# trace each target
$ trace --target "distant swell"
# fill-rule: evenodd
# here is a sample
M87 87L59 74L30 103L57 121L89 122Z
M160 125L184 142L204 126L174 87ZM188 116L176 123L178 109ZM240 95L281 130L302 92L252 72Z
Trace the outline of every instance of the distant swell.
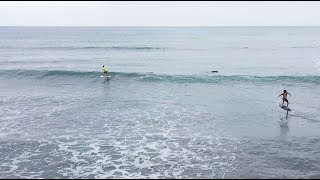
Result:
M319 48L316 46L293 46L289 48L300 49L300 48L303 49L315 48Z
M60 46L36 47L6 47L2 46L1 49L16 49L14 48L21 49L32 49L51 50L84 50L88 49L95 50L93 49L100 50L106 50L110 49L111 50L165 50L168 48L157 47L139 46Z
M303 83L320 84L320 76L259 76L237 75L231 75L227 76L223 75L209 75L205 74L201 75L180 75L158 74L151 73L121 72L110 72L112 78L115 79L125 79L125 78L139 81L150 82L161 82L184 83L214 83L233 82L256 83ZM74 71L54 70L50 71L42 70L2 70L0 73L0 77L5 77L10 78L15 77L19 77L19 79L27 78L40 79L52 78L71 79L69 78L94 79L98 78L101 72L95 71Z

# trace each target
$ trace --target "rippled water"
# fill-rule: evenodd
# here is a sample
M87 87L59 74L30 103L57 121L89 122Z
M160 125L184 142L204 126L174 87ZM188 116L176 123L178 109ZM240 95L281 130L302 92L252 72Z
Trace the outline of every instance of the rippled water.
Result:
M0 178L319 178L320 145L319 130L320 126L319 109L320 72L318 67L320 40L319 27L205 27L200 28L184 27L157 28L101 27L90 28L72 27L0 27L0 33L0 174ZM282 99L276 97L286 88L293 96L289 98L291 111L286 118L286 111L278 107ZM110 82L100 77L101 64L108 65L111 76ZM210 73L217 69L219 73Z

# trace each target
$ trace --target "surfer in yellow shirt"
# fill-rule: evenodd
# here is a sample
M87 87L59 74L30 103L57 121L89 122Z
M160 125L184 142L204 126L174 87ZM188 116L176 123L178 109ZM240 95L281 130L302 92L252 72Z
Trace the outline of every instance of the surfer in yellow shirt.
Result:
M107 67L103 65L103 72L105 75L106 73L108 77L109 76L108 69Z

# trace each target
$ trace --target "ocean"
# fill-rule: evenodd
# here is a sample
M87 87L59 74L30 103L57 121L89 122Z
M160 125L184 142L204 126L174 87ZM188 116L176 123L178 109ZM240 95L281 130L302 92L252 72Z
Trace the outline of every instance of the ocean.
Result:
M320 27L0 27L0 178L264 178L320 178ZM285 89L292 95L288 97L291 111L287 112L278 106L283 101L279 96ZM103 65L108 67L111 79L107 81L100 77Z

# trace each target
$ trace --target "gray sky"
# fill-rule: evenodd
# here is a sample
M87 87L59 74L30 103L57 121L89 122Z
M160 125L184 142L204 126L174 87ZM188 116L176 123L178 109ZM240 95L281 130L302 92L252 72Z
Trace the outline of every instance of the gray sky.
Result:
M195 1L132 1L70 1L66 2L38 1L0 1L0 26L320 26L320 1L279 1Z

